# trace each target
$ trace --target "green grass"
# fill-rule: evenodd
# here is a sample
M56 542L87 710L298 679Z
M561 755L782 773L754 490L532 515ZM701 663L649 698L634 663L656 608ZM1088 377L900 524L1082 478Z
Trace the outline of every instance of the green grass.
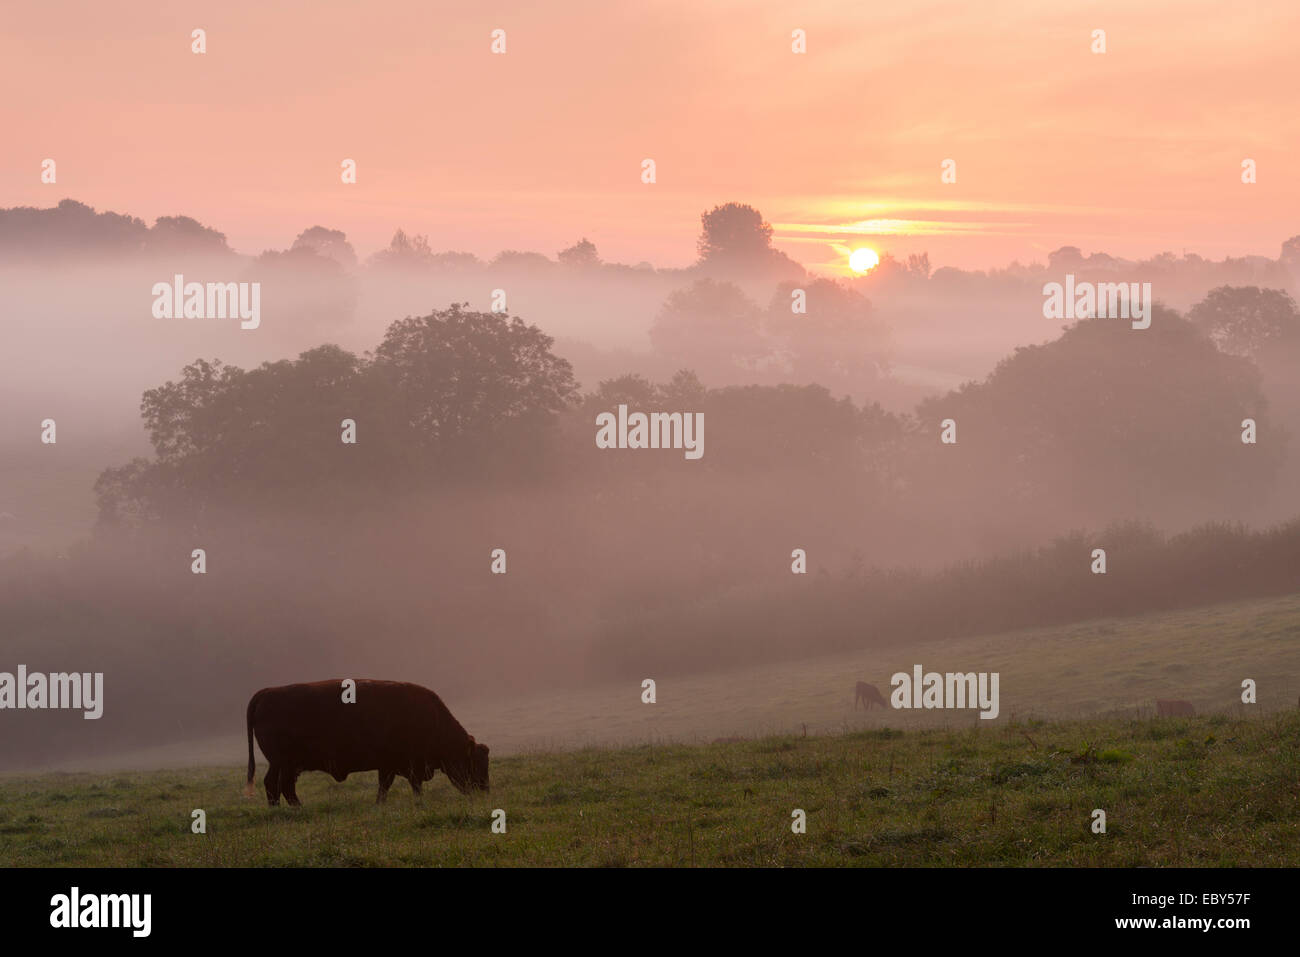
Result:
M460 720L493 750L491 796L468 799L438 776L417 801L399 778L386 806L374 805L375 773L357 775L340 785L321 773L305 773L297 787L306 807L268 809L259 786L257 798L244 799L242 712L231 721L240 733L133 755L104 755L102 766L162 767L161 771L0 775L0 866L362 866L465 865L1188 866L1300 864L1300 661L1300 594L1196 609L843 654L714 673L659 677L657 705L642 705L639 682L545 691L509 699L449 702ZM853 711L853 681L872 680L888 695L888 675L919 662L928 670L1000 671L1002 718L981 722L969 712ZM1189 698L1204 715L1177 719L1139 718L1157 697ZM1257 679L1260 704L1242 706L1240 682ZM506 810L508 833L490 833L492 809ZM791 833L791 810L807 811L807 834ZM208 833L190 833L194 808L207 811ZM1107 812L1107 834L1090 832L1094 807ZM769 735L736 743L690 744L715 737ZM228 767L184 768L198 762ZM808 737L787 734L806 725Z
M385 806L374 804L375 774L356 775L340 785L319 772L300 779L301 809L267 808L260 784L256 799L242 798L243 770L235 768L96 774L53 774L0 777L0 866L410 866L441 865L696 866L849 865L1295 866L1300 863L1300 711L1281 711L1236 717L1219 714L1180 719L1002 722L959 729L875 729L812 737L774 737L728 744L647 746L528 754L493 761L493 793L472 799L456 793L441 775L416 799L400 778ZM206 810L207 834L190 833L191 810ZM507 834L490 833L492 809L507 813ZM1090 832L1093 808L1106 810L1107 834ZM791 811L807 811L807 834L791 833Z

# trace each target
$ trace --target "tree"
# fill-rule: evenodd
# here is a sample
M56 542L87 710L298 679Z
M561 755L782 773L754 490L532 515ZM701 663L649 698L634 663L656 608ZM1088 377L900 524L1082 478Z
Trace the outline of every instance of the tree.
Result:
M252 265L252 273L260 277L279 274L328 280L339 279L342 275L342 265L336 260L326 256L310 245L296 245L287 251L267 250L257 256Z
M148 233L147 225L139 219L110 212L98 213L91 207L70 199L63 199L55 208L43 209L20 207L0 210L0 251L6 258L21 259L87 254L107 256L138 254L143 247Z
M1063 246L1049 253L1048 260L1048 269L1053 272L1065 272L1083 268L1087 263L1079 247L1069 246Z
M353 248L342 231L329 229L319 226L313 226L299 234L290 250L296 250L304 247L312 249L319 255L333 260L346 268L354 268L357 264L357 257Z
M553 268L555 263L539 253L529 251L503 250L489 264L490 268L518 272L544 273Z
M706 278L698 280L690 287L673 292L668 298L653 323L649 332L651 341L656 350L676 360L684 360L710 367L726 366L735 369L747 367L768 351L768 345L761 335L762 315L758 307L734 284Z
M579 242L559 252L556 257L562 265L572 268L587 269L599 266L601 262L595 245L584 236Z
M400 227L395 233L387 248L378 251L371 257L370 262L374 266L403 269L428 267L434 257L426 236L420 235L409 237Z
M779 343L795 381L802 383L816 382L834 389L856 391L876 381L888 367L890 347L889 329L873 315L871 302L859 293L831 279L818 279L801 284L805 295L805 313L792 312L792 297L797 283L787 282L778 285L769 304L766 328Z
M483 266L482 262L473 253L454 251L433 254L429 264L439 273L460 273L471 272Z
M1221 286L1213 290L1189 311L1188 319L1202 331L1224 352L1261 359L1274 350L1290 351L1300 344L1300 315L1295 302L1285 291L1251 286L1243 287Z
M336 346L321 346L301 354L297 360L281 360L245 370L216 361L199 360L183 368L181 378L145 392L140 408L156 457L154 463L107 471L101 478L101 513L128 513L192 518L210 503L284 504L301 501L304 494L327 479L367 470L385 458L372 440L372 455L344 460L336 455L340 423L344 417L364 418L365 401L360 392L363 361Z
M700 266L707 270L737 276L802 275L804 269L784 254L771 246L773 228L754 207L730 201L701 214L702 229L697 244Z
M584 397L584 406L589 413L610 410L621 404L625 404L634 410L648 411L659 406L659 392L657 386L640 374L625 374L618 377L600 381L594 392Z
M569 362L551 353L552 339L517 317L470 311L466 302L420 317L411 317L392 323L375 351L371 372L384 381L393 414L411 429L412 441L426 448L490 439L495 429L511 421L532 421L563 409L579 395Z
M180 378L145 392L140 409L156 456L103 472L96 485L102 524L125 524L159 517L198 524L211 508L256 507L274 509L337 506L337 492L370 498L386 486L422 484L460 471L482 482L535 462L544 446L544 426L578 395L568 362L551 354L549 337L521 321L453 305L449 309L392 323L372 357L360 358L334 345L322 345L298 356L247 370L201 359L183 368ZM364 454L350 454L340 441L343 420L354 420Z
M1245 359L1225 354L1175 313L1155 304L1150 328L1134 332L1128 322L1097 318L1077 322L1051 343L1018 348L986 380L920 403L916 418L925 432L919 437L913 474L930 474L958 507L1025 516L1024 508L1036 508L1041 516L1091 525L1137 516L1160 522L1203 518L1207 510L1263 499L1282 457L1283 428L1268 412L1258 368ZM1241 454L1241 421L1256 418L1260 434L1276 437ZM957 445L940 446L939 423L952 418L959 429ZM932 485L917 494L937 494Z
M1284 242L1281 248L1279 260L1296 281L1300 281L1300 235L1292 237Z
M229 255L233 252L228 246L225 235L217 230L206 227L193 218L185 216L158 217L148 234L145 245L150 251L171 254L179 253Z

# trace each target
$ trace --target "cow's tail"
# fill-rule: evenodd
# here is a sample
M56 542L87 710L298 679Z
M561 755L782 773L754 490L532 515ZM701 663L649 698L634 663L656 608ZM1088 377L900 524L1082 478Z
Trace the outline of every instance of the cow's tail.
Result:
M255 706L261 693L254 695L249 702L246 715L247 725L248 753L248 766L246 787L244 793L246 797L252 797L255 792L255 778L254 727L253 718Z

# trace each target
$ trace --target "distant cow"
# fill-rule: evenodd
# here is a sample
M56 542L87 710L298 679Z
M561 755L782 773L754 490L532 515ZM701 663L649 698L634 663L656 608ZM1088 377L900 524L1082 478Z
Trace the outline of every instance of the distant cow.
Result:
M466 793L472 788L488 790L488 746L476 742L455 719L437 694L424 687L406 682L356 680L355 702L344 703L342 679L262 689L252 696L246 710L249 754L246 795L253 795L255 774L254 737L270 763L264 782L269 804L278 805L282 794L291 806L301 805L294 784L302 771L325 771L341 782L354 772L379 771L378 802L382 803L397 774L406 778L415 792L441 768L459 790Z
M1166 699L1156 699L1157 716L1195 716L1195 710L1192 704L1186 700Z
M888 708L887 703L875 686L864 682L858 681L855 690L854 709L857 710L859 701L864 701L864 710L870 710L873 705L878 704L883 708Z

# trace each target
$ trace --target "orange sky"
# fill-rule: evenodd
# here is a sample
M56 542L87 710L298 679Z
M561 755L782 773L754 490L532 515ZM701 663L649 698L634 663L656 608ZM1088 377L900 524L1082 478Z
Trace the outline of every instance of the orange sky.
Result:
M429 235L432 246L490 256L504 247L553 253L586 234L609 260L683 266L692 260L700 210L729 199L752 203L777 227L777 245L808 265L840 263L836 248L867 244L899 254L928 250L933 264L980 267L1037 259L1064 243L1134 257L1165 251L1276 256L1281 241L1300 232L1299 2L1164 2L1067 0L864 3L723 0L477 3L224 0L217 2L104 3L8 0L0 42L0 80L6 93L0 205L52 205L64 196L147 219L184 212L222 231L241 253L286 247L309 224L343 229L363 256L386 244L396 227ZM650 156L658 165L657 185L640 183L640 162ZM358 185L339 182L344 157L358 161ZM1258 161L1258 184L1239 182L1244 157ZM57 160L58 184L40 184L40 162ZM940 184L940 161L956 159L958 183ZM507 30L507 54L490 54L490 31ZM189 52L194 27L207 29L208 53ZM794 28L807 30L808 54L789 52ZM1089 52L1094 28L1107 30L1107 54Z

